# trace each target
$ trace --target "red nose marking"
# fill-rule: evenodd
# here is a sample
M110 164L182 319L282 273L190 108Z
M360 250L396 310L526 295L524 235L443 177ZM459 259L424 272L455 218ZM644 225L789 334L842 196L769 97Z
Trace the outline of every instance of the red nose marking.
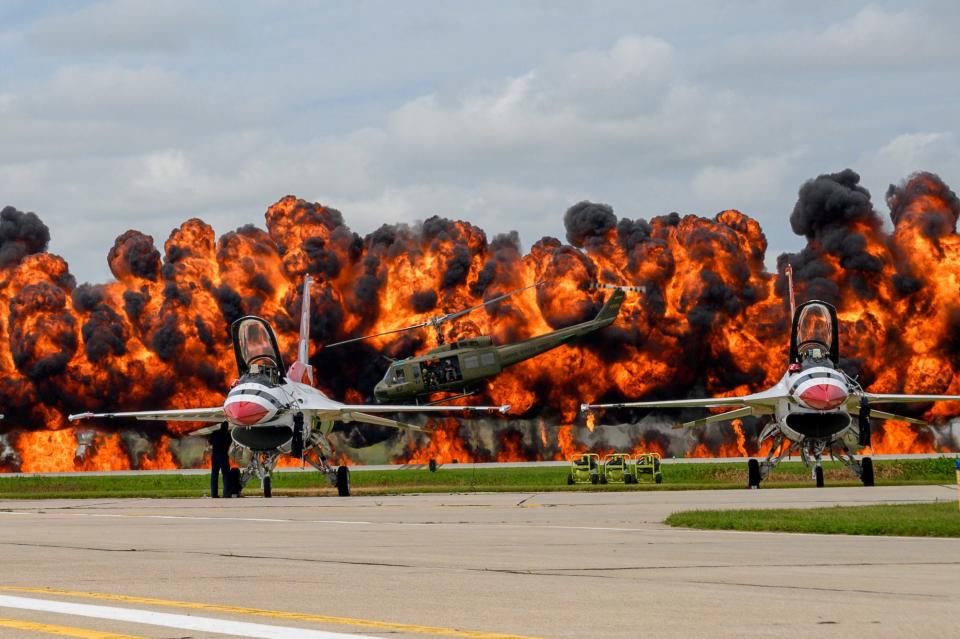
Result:
M829 410L837 407L842 404L847 397L847 393L838 386L827 384L818 384L808 388L800 395L800 399L807 405L812 408L820 410Z
M224 405L224 411L229 420L235 424L247 426L255 424L261 420L266 415L268 411L260 405L254 402L243 401L239 401Z

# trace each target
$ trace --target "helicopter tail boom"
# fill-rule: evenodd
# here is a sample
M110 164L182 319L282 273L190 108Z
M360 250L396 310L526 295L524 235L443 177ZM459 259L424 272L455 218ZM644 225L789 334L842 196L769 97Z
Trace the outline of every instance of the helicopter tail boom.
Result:
M616 289L605 303L593 321L601 325L601 327L606 326L612 323L618 315L623 302L625 298L625 292L621 289Z
M500 357L500 363L502 368L530 358L569 342L575 339L603 328L612 324L618 315L625 296L625 290L616 289L593 319L548 333L530 338L517 343L497 347Z

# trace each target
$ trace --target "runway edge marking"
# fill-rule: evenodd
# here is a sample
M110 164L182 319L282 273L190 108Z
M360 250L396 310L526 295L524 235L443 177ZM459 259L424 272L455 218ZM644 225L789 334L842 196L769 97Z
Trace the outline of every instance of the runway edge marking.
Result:
M102 631L35 622L0 617L0 628L7 628L26 631L72 637L83 639L148 639L137 635L119 634Z
M458 637L469 639L540 639L536 637L514 634L468 630L456 628L426 626L355 618L271 610L228 605L191 602L125 595L65 590L49 588L38 588L11 586L0 586L0 591L38 594L143 604L156 606L238 614L288 620L313 622L419 634Z

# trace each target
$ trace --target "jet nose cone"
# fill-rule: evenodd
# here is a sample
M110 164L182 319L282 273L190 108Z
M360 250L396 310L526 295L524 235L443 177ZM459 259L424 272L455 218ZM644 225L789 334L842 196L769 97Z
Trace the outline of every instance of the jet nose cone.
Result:
M809 407L819 410L828 410L836 408L841 405L848 395L846 391L838 386L831 384L819 384L808 387L800 394L799 399Z
M237 425L246 426L250 426L259 422L268 412L265 408L254 402L242 401L236 401L224 405L224 411L229 421Z

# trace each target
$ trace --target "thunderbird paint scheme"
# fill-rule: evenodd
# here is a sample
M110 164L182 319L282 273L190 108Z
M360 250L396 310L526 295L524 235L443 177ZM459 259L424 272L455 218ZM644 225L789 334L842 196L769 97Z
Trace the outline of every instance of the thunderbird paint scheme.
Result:
M875 484L871 457L856 459L854 453L871 442L871 418L884 420L893 419L925 426L922 420L897 415L873 408L875 404L933 402L960 399L960 395L919 395L870 393L840 368L839 327L836 309L828 303L814 300L795 307L793 293L792 270L788 268L792 324L787 371L776 385L769 389L746 396L604 404L581 404L581 410L635 408L735 408L729 411L683 424L676 427L695 427L751 416L772 418L760 432L759 443L772 440L770 451L764 460L750 459L748 465L748 486L757 488L776 465L794 451L798 451L804 464L810 469L818 487L823 485L822 456L826 453L840 461L868 486Z
M335 422L361 422L374 425L422 431L420 427L380 416L385 413L428 412L507 411L509 406L490 407L482 406L349 405L332 400L313 386L314 374L309 361L309 293L312 280L308 275L304 282L297 359L286 372L275 334L268 322L260 317L249 316L238 319L230 326L239 377L228 393L222 406L209 408L107 413L86 413L71 415L69 419L129 418L143 420L211 422L216 424L190 433L197 435L209 434L225 421L229 424L234 444L253 452L252 461L242 472L240 485L245 485L254 475L260 479L267 497L271 496L271 474L281 456L288 455L303 459L324 473L342 496L350 495L349 469L345 466L334 468L327 462L333 451L328 436Z

